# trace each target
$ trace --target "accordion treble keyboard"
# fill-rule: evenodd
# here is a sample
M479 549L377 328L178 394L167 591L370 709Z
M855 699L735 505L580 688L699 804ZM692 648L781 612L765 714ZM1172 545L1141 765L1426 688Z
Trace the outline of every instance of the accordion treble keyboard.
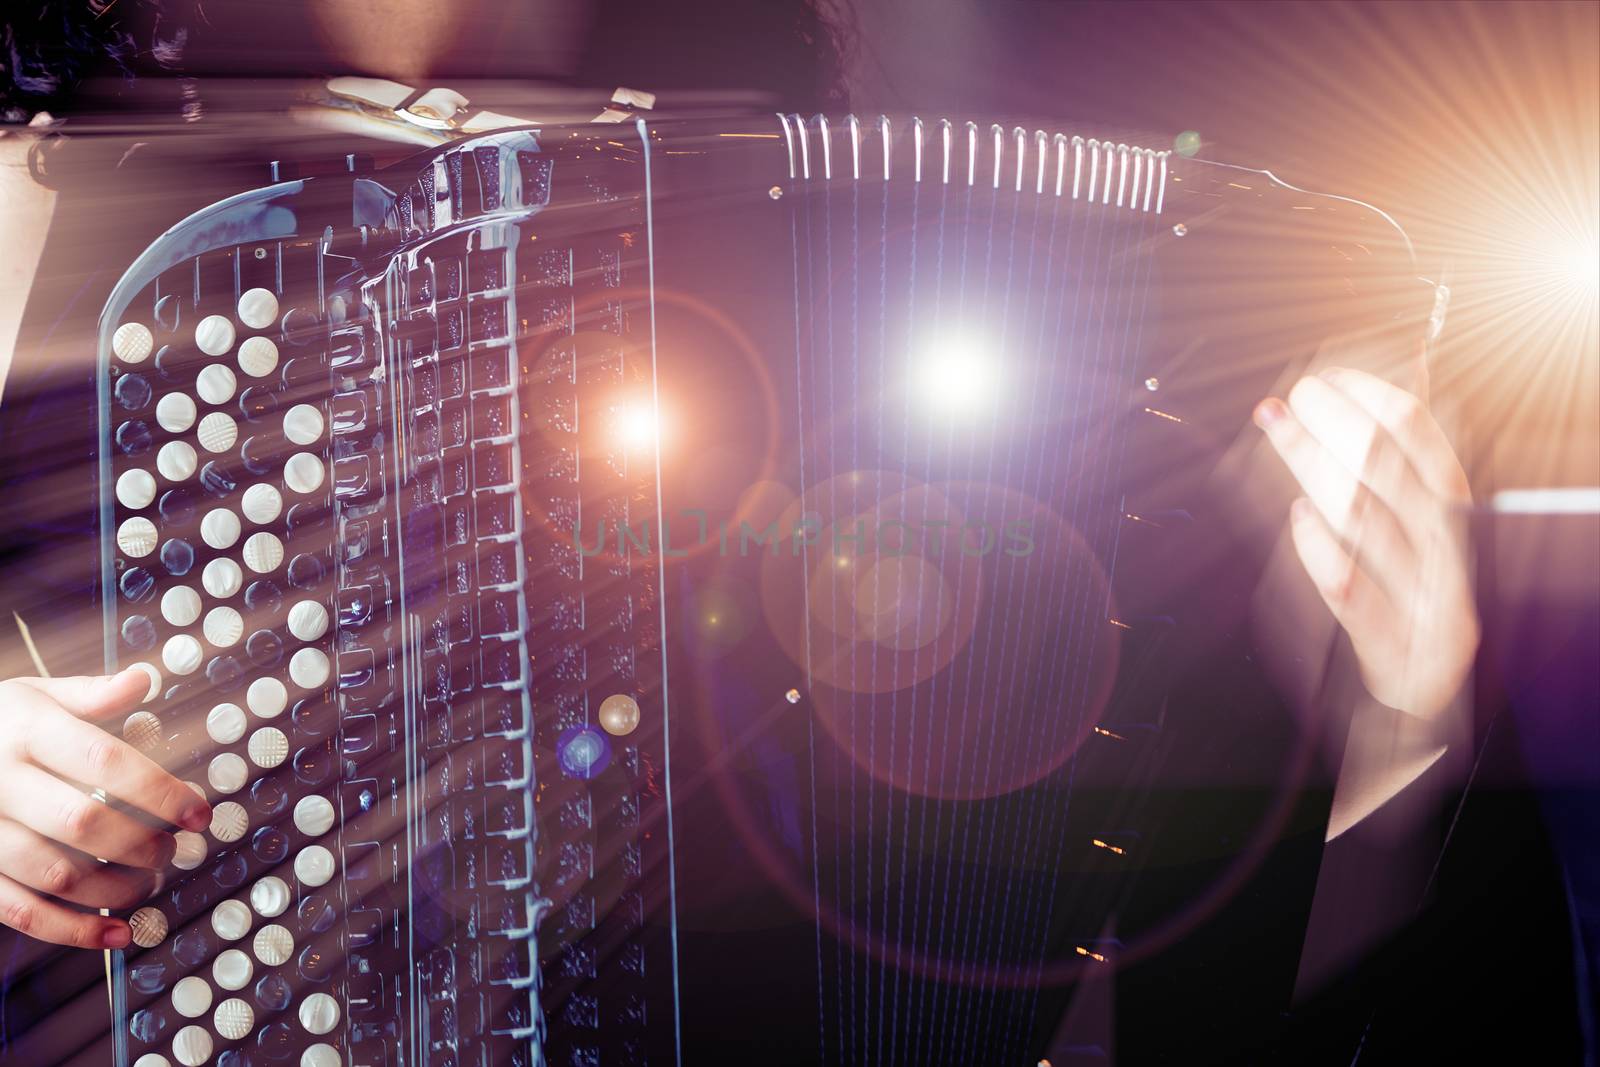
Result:
M551 159L523 132L434 157L398 195L371 179L352 178L342 217L297 182L231 200L176 227L129 270L102 324L102 536L109 664L138 663L152 676L148 700L123 733L209 798L217 812L209 834L184 834L164 891L132 916L136 941L116 966L119 1063L540 1065L552 1049L571 1063L645 1062L647 922L666 861L648 827L662 816L656 575L627 556L584 560L571 533L583 508L637 523L654 510L653 460L603 435L649 368L631 348L632 308L622 288L639 264L616 204L602 233L567 215L559 232L535 224L550 195ZM606 696L643 711L612 735L597 726Z

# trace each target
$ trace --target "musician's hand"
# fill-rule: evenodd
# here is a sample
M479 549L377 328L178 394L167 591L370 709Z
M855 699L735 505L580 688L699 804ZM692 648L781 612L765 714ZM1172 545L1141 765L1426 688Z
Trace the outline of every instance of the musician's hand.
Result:
M117 737L93 724L97 720L117 723L140 703L150 682L145 674L132 668L113 677L23 678L0 681L0 923L41 940L89 948L119 948L128 945L131 933L125 920L100 916L72 907L122 909L139 904L157 890L159 874L175 853L172 834L154 830L86 793L94 787L155 817L161 824L199 831L209 826L210 807L202 797Z
M1290 532L1299 558L1326 604L1351 638L1367 688L1382 704L1423 717L1436 716L1453 699L1468 675L1480 636L1465 550L1463 505L1471 502L1467 479L1446 437L1421 400L1406 391L1361 371L1334 368L1296 382L1286 403L1274 397L1261 401L1254 416L1307 495L1293 502Z

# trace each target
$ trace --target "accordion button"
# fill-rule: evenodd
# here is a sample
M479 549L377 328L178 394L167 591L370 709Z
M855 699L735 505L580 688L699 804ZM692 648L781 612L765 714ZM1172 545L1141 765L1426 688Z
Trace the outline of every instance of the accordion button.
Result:
M127 520L118 528L117 543L124 555L135 558L139 558L147 555L154 550L158 540L157 528L148 518L136 517Z
M274 465L274 445L263 433L245 439L240 449L241 461L246 471L255 475L266 475Z
M266 918L276 918L286 911L290 902L290 894L288 886L282 879L275 876L267 876L255 883L250 892L250 904L258 914Z
M215 1028L220 1036L227 1040L234 1041L242 1039L252 1031L254 1022L254 1011L247 1002L239 998L230 998L218 1006L213 1018Z
M219 406L227 402L234 394L237 387L237 379L230 367L220 364L211 364L200 371L196 379L196 392L205 403L214 406Z
M301 977L307 981L320 984L329 981L332 976L334 968L334 960L326 953L311 945L302 951L297 962L297 971Z
M302 641L313 641L323 636L328 629L329 616L326 608L322 603L311 600L303 600L291 607L287 619L287 626L292 635Z
M294 863L294 873L303 885L314 888L327 884L333 877L336 865L332 853L325 847L318 845L311 845L301 850L296 856Z
M217 550L229 549L238 539L241 533L241 524L238 517L230 508L216 508L207 512L202 519L200 529L202 540L210 547Z
M266 727L257 730L252 734L247 744L247 748L251 761L263 769L270 769L281 765L288 758L288 741L282 731L274 727Z
M270 669L276 667L282 660L283 645L281 640L273 630L262 629L252 634L246 644L246 650L253 664L260 669ZM272 603L277 601L262 594L249 598L255 604ZM269 583L252 583L252 590L263 585L274 589Z
M283 429L285 437L294 444L304 446L312 444L321 438L324 428L324 420L320 410L308 404L297 404L284 414Z
M213 1050L213 1041L209 1032L200 1026L190 1025L180 1030L174 1038L172 1047L174 1058L184 1067L199 1067L209 1059Z
M181 433L187 431L194 422L197 415L197 409L193 399L185 393L173 392L163 396L157 405L156 412L157 423L163 429L171 433Z
M141 567L133 567L124 571L119 581L119 588L124 598L133 603L143 603L153 598L156 586L155 579Z
M171 996L174 1009L182 1016L193 1019L205 1014L212 1004L213 996L210 986L204 979L197 976L189 976L182 979L174 986Z
M270 523L280 515L282 507L282 496L274 486L266 483L258 483L246 489L241 500L241 511L250 522L260 524Z
M240 990L249 983L253 974L253 963L249 956L241 950L230 948L221 953L213 963L212 971L213 979L220 988L230 991Z
M330 1033L338 1023L340 1016L339 1005L329 994L318 992L306 997L299 1006L298 1015L302 1026L310 1033L320 1036Z
M331 669L327 655L317 648L302 648L291 657L289 668L290 679L298 686L304 689L318 689L327 683Z
M237 480L224 463L217 461L210 461L201 469L199 481L202 489L211 496L221 498L231 495L237 487Z
M148 451L153 443L153 438L147 424L141 420L133 420L122 424L116 429L115 440L120 452L129 457L141 455Z
M287 807L289 797L284 786L271 778L262 777L251 785L251 795L252 803L256 810L266 816L277 816Z
M308 795L296 803L293 816L295 826L302 833L309 837L320 837L331 829L335 821L335 812L330 800L318 795Z
M246 539L242 554L246 567L258 573L269 573L277 569L283 561L284 549L282 542L273 533L257 532Z
M162 658L164 666L174 675L186 676L198 671L204 658L202 647L196 639L188 635L178 635L169 639L163 647Z
M294 757L293 767L296 778L303 783L314 787L324 784L332 775L335 769L335 757L330 743L318 743L301 749Z
M114 388L114 395L119 405L124 409L130 411L141 411L150 403L153 393L152 387L142 374L128 373L119 377Z
M129 982L137 992L152 996L158 995L165 990L168 968L165 963L153 962L139 964L129 968Z
M288 582L297 589L308 590L316 587L325 579L326 567L321 557L307 553L300 553L292 559L287 570Z
M249 774L248 769L243 758L234 753L225 753L215 757L208 766L207 775L208 782L215 791L222 794L231 794L236 792L246 784Z
M123 737L132 746L142 752L150 752L163 741L161 720L148 711L138 711L128 716L123 725Z
M244 672L244 668L236 657L229 655L222 655L212 659L206 670L207 681L216 689L224 691L231 691L241 682Z
M159 326L166 332L173 332L177 330L181 322L182 314L182 300L175 294L169 294L157 300L154 310L154 316Z
M240 396L239 407L242 416L249 422L259 422L272 416L278 408L278 397L269 387L253 386L245 390Z
M262 718L271 719L281 714L287 706L287 691L283 683L275 678L265 677L252 682L247 692L247 705L250 711Z
M213 954L210 940L201 929L189 928L178 934L173 943L172 954L178 962L189 968L198 968Z
M249 817L243 806L234 801L227 801L219 804L214 808L210 831L213 837L224 844L238 841L245 835L249 824Z
M162 446L157 455L157 471L165 479L172 482L180 482L186 480L194 475L198 465L196 452L191 445L181 441L172 441Z
M292 955L294 944L293 936L287 928L278 924L270 924L260 929L254 938L253 947L257 959L269 966L279 966L285 963ZM288 1006L286 1001L280 1005L273 1005L275 1011Z
M238 429L235 420L227 414L220 412L212 412L200 419L197 431L197 440L206 451L212 453L223 453L231 450L237 441Z
M316 933L325 933L331 930L338 921L339 913L330 901L322 894L312 894L303 898L297 909L297 914L303 929Z
M177 538L168 541L162 547L160 557L163 565L169 574L178 577L185 576L192 568L195 556L194 550L187 540Z
M252 924L252 918L248 907L242 902L230 899L222 901L212 910L211 925L215 933L225 941L238 941L248 933Z
M142 671L150 678L150 684L145 697L146 701L154 700L161 689L162 679L160 672L154 665L147 662L134 663L133 667Z
M239 369L245 374L254 378L262 378L272 373L278 365L279 357L277 346L269 338L262 336L255 336L248 339L240 345L237 356Z
M288 857L289 846L288 836L277 828L267 827L256 832L252 839L252 847L258 859L263 862L276 865Z
M155 354L154 367L162 378L172 382L179 382L187 379L193 372L194 361L190 352L178 346L162 346Z
M294 492L301 494L309 494L320 488L325 478L324 465L319 458L308 452L300 452L290 457L285 465L283 477L285 485Z
M248 609L258 614L275 616L282 607L282 591L276 583L268 579L258 579L251 582L245 589L245 603ZM277 655L271 657L273 663L277 663ZM274 635L274 645L280 644Z
M158 506L158 511L163 521L171 525L187 523L194 511L194 500L190 493L180 488L169 490L161 496Z
M221 855L211 869L212 878L222 888L231 892L243 885L249 875L249 866L245 857L237 853L226 853Z
M274 1022L262 1028L257 1034L257 1052L260 1059L269 1063L291 1064L303 1040L287 1022Z
M148 358L153 348L154 340L150 329L141 323L129 322L119 326L112 336L112 350L115 356L123 362L133 364L141 363Z
M196 347L206 354L212 356L219 356L231 349L236 338L236 331L231 321L220 315L210 315L202 319L196 326L194 337Z
M162 616L173 626L186 627L194 623L199 616L202 604L199 595L188 586L178 585L167 590L161 601Z
M170 899L172 906L179 918L185 919L198 914L210 906L212 899L212 888L209 883L199 879L190 879L182 882L170 893Z
M146 615L133 615L125 619L121 628L122 640L131 648L137 651L145 651L155 646L158 636L154 625Z
M133 469L125 472L118 478L115 489L117 500L125 507L136 511L145 508L154 500L157 487L155 479L149 472L142 469Z
M230 607L218 607L207 613L203 626L203 632L207 641L214 646L220 648L232 647L242 637L243 621L238 611Z
M157 1009L146 1008L137 1012L129 1019L129 1032L139 1041L149 1044L159 1041L169 1025L169 1021L165 1013Z
M248 290L241 294L237 306L238 319L247 327L258 330L268 329L278 318L279 304L276 294L265 288L257 287Z
M168 930L168 923L163 913L158 909L151 907L145 907L137 910L129 917L132 942L142 948L151 948L165 940Z
M204 860L207 853L207 844L201 835L187 831L179 831L174 835L177 845L171 865L181 870L189 871L197 869Z
M331 1045L319 1042L306 1048L302 1055L299 1067L342 1067L343 1062L338 1051Z
M207 716L206 725L208 736L219 745L231 745L243 737L247 727L247 721L244 711L238 705L231 703L220 703L211 709Z

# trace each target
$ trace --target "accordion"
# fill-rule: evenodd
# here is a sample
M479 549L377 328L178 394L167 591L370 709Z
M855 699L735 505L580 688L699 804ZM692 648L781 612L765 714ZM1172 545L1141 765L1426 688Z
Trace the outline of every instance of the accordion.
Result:
M113 1038L118 1066L458 1067L706 1063L733 1052L795 1062L1018 1062L1049 1050L1057 992L1089 989L1102 967L1136 966L1209 908L1231 873L1212 864L1271 818L1187 804L1183 766L1221 758L1191 742L1241 728L1235 696L1184 684L1207 667L1227 672L1250 578L1204 489L1258 395L1333 338L1423 337L1438 290L1417 277L1403 232L1367 205L1292 189L1268 174L1109 141L989 124L781 116L511 129L463 138L385 165L285 181L226 199L174 225L127 268L99 319L96 477L106 667L146 669L150 693L123 733L214 803L210 833L184 834L165 889L131 916L135 945L113 957ZM745 885L762 887L760 906L719 908Z

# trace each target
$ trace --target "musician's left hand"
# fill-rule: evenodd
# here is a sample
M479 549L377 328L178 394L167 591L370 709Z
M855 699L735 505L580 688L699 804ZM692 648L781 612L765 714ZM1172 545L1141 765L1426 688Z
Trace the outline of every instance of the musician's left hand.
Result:
M1291 536L1301 562L1330 610L1351 638L1367 689L1383 704L1418 716L1432 717L1446 709L1468 676L1480 636L1465 547L1463 506L1471 500L1467 478L1443 431L1419 398L1393 385L1358 370L1331 368L1295 383L1287 402L1269 397L1256 406L1254 417L1305 492L1291 508Z

